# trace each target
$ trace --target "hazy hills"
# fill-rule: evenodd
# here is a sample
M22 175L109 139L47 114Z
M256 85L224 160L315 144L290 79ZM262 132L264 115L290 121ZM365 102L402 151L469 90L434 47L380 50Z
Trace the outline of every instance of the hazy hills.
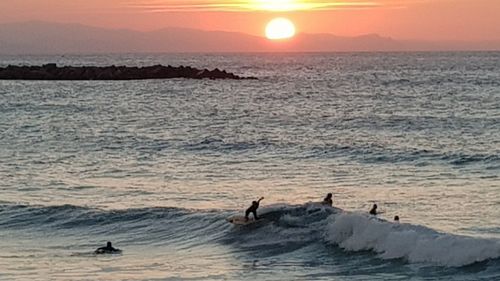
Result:
M500 42L441 42L401 41L372 34L355 37L342 37L329 34L299 34L291 40L284 42L272 42L262 37L254 36L242 33L217 31L208 31L180 28L167 28L155 31L147 32L128 30L116 30L93 27L76 24L67 24L40 22L0 24L0 54L50 54L73 53L113 53L150 52L270 52L277 51L300 52L368 51L404 51L469 50L500 50Z

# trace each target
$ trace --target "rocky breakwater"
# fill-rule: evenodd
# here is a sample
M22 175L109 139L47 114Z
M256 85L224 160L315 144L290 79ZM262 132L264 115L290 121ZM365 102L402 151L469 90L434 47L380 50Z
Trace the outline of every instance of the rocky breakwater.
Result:
M181 66L177 67L160 65L141 67L115 66L98 67L94 66L82 66L78 67L70 66L65 66L59 67L55 64L46 64L41 66L16 66L10 65L4 68L0 68L0 80L127 80L160 79L182 78L197 79L257 79L254 77L243 77L218 69L211 70L205 69L199 69L187 66Z

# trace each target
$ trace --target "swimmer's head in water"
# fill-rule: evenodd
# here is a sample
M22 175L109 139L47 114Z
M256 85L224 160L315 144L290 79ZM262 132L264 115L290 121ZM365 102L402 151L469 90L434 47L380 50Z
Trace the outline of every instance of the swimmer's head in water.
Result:
M112 243L109 241L108 240L107 245L108 248L112 247Z

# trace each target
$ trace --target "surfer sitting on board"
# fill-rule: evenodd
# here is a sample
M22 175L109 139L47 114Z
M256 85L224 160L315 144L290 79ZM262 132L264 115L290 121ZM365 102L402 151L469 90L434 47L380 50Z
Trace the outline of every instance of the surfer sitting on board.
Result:
M333 203L332 197L332 193L328 193L327 195L322 202L323 205L327 205L331 207Z
M106 247L101 247L94 251L96 252L93 253L98 254L108 254L117 253L121 253L121 250L116 248L112 247L112 243L108 241Z
M253 201L251 206L246 210L245 215L245 221L248 221L249 219L249 214L252 213L253 213L254 219L257 220L258 220L257 212L256 212L259 207L260 201L264 199L264 197L262 197L257 201Z

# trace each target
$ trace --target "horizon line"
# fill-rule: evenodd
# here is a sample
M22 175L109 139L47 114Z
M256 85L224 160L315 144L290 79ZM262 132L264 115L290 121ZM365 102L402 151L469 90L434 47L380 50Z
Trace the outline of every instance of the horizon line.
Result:
M28 20L26 21L0 22L0 27L6 25L37 23L41 23L57 25L76 25L89 28L93 28L110 31L126 31L142 33L152 33L166 30L167 29L180 29L205 32L214 32L240 34L268 40L264 35L257 35L245 32L213 29L214 30L178 26L168 26L147 30L141 30L130 28L117 28L93 25L77 22L63 22L39 20ZM340 35L333 33L327 33L323 32L317 33L303 32L299 32L294 36L307 35L322 35L331 36L349 39L371 36L376 36L380 38L385 39L403 42L435 43L500 43L500 39L482 40L449 40L451 39L434 40L419 38L397 38L377 33L363 33L356 35L349 36L345 35Z

